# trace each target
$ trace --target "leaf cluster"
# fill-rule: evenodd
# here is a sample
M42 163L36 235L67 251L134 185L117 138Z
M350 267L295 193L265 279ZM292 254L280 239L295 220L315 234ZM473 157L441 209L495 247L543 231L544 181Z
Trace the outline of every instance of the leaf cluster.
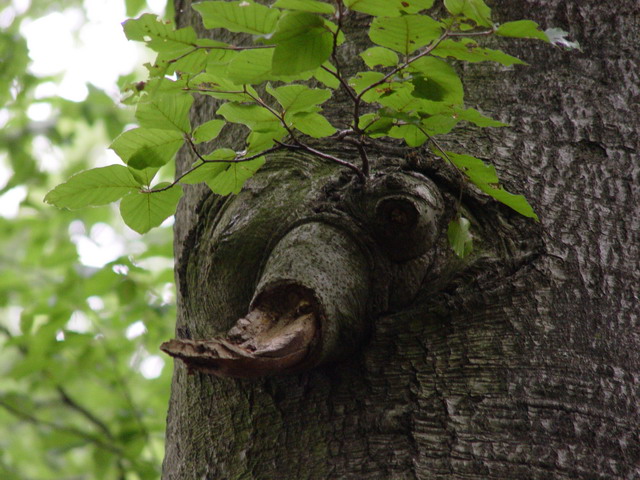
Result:
M500 127L506 125L464 105L464 86L448 59L466 62L494 62L506 66L524 63L502 51L482 46L482 39L492 36L549 40L534 21L522 20L496 25L484 0L444 0L444 16L437 18L431 15L435 0L278 0L267 6L250 0L231 1L205 1L193 5L206 28L245 34L252 42L243 46L198 37L193 27L177 28L148 14L124 23L124 31L129 39L143 42L158 55L154 63L148 65L149 79L133 86L129 101L136 104L136 116L139 126L120 135L111 146L125 164L82 172L47 194L46 201L59 207L72 208L109 203L120 199L120 212L127 225L143 234L173 214L182 192L181 184L205 183L218 195L236 194L271 154L278 151L302 151L340 164L366 182L371 168L367 150L381 138L402 139L408 146L417 147L429 143L433 151L477 188L527 217L537 218L524 197L508 193L500 184L494 168L477 157L443 150L436 139L465 122L481 127ZM355 12L370 16L369 43L359 54L367 68L350 76L343 75L339 52L346 39L342 26L345 17ZM192 167L172 182L153 184L158 169L170 163L184 144L195 158ZM200 125L192 125L189 117L195 95L211 96L221 102L215 117ZM218 137L230 124L239 125L245 133L241 151L222 146L207 152L202 147ZM341 88L350 100L343 108L351 113L345 124L334 125L321 108ZM332 155L316 145L334 145L342 143L356 146L360 156L358 163Z

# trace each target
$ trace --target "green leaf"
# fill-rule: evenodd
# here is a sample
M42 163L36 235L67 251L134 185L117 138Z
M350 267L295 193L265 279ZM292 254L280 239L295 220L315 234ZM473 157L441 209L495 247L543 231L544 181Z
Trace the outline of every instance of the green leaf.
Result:
M136 84L132 87L137 91L141 88L140 92L148 93L150 97L165 95L185 95L185 91L187 87L187 82L185 78L179 78L174 80L164 77L160 78L150 78L148 81L141 84ZM146 99L142 95L138 95L138 102L141 99Z
M483 0L444 0L444 4L447 10L453 15L458 16L462 16L474 21L477 24L481 26L491 27L492 25L490 8L485 4Z
M524 196L513 194L505 190L501 187L497 187L489 184L477 186L485 193L524 216L539 221L538 217Z
M453 162L455 166L468 176L471 181L476 185L479 186L483 184L493 184L497 185L499 181L495 168L491 165L485 164L481 159L468 155L447 151L446 154L448 158ZM436 151L436 154L442 157L442 153Z
M227 76L223 75L214 74L207 72L194 77L190 83L190 87L194 90L212 97L223 100L229 100L241 102L253 102L252 96L257 97L257 92L250 86L239 85L232 82Z
M146 186L150 185L153 179L157 173L160 167L146 168L140 170L130 167L129 169L131 173L134 177L141 185Z
M493 61L508 66L515 64L524 64L526 63L517 58L507 54L502 51L479 47L476 41L469 38L464 38L458 41L448 39L441 42L432 52L433 55L445 58L449 57L470 62Z
M327 101L331 96L331 91L324 89L313 89L303 85L287 85L276 88L267 85L267 92L275 98L282 107L285 112L289 114L313 110L314 107Z
M455 114L459 120L464 120L473 123L478 126L483 127L501 127L508 126L508 124L495 120L489 117L483 115L475 109L471 108L466 109L456 109Z
M277 0L273 6L285 9L292 10L306 11L307 12L325 14L332 14L335 12L335 8L331 5L327 3L315 0Z
M148 47L157 52L169 52L175 54L183 53L194 48L197 37L193 27L187 27L176 30L172 22L159 21L156 16L152 14L145 14L136 19L131 19L124 22L123 27L126 36L129 40L142 41L146 43Z
M125 0L126 10L126 15L129 17L136 15L140 10L146 6L146 0Z
M201 49L191 49L193 50L182 52L167 52L159 53L155 63L158 70L158 75L155 74L155 71L150 73L151 77L163 78L176 72L194 74L199 73L205 69L208 62L209 53Z
M228 195L232 193L236 194L239 193L247 179L253 176L258 169L265 163L265 157L260 157L250 161L233 163L224 171L206 182L213 192L220 195Z
M463 258L470 254L473 248L473 237L470 231L470 224L469 220L460 216L449 223L447 233L449 243L457 256Z
M213 73L220 72L221 67L228 65L230 61L242 51L229 50L223 49L213 49L208 52L207 58L206 71Z
M229 148L221 148L215 150L209 154L205 155L203 158L206 160L231 160L236 158L237 154L235 151Z
M233 102L222 104L216 113L222 116L229 122L243 124L249 127L252 131L265 132L277 130L281 125L279 119L268 110L258 105L247 105Z
M393 119L398 120L407 124L420 125L421 119L419 115L412 110L408 110L407 112L402 111L398 111L392 108L381 108L377 113L380 117Z
M417 13L423 10L431 8L436 0L400 0L401 7L401 11L411 14Z
M132 167L138 169L143 169L149 167L159 167L170 161L184 142L183 136L181 132L174 130L164 130L158 129L136 128L125 132L118 137L110 146L123 161Z
M417 15L407 15L399 17L379 17L375 18L371 25L369 36L372 41L378 45L389 48L406 55L411 53L426 45L440 36L442 28L439 22L427 16Z
M187 134L191 129L189 117L189 112L194 98L190 95L181 95L171 94L167 95L152 96L149 100L139 103L135 114L141 127L145 127L151 129L176 130Z
M445 114L441 114L429 116L430 117L424 119L421 124L425 131L426 131L431 135L443 135L448 133L458 124L458 119L450 113Z
M251 156L274 146L276 141L280 141L289 133L282 127L278 127L277 129L264 132L253 131L246 137L247 145L246 154Z
M335 72L335 69L329 62L325 62L325 64L314 72L313 75L317 80L326 86L332 89L337 89L340 84L339 80L333 75L323 68L324 67L334 72Z
M313 112L302 112L293 115L291 122L293 127L307 135L317 138L321 138L330 136L334 134L336 130L323 115Z
M352 10L375 16L393 17L401 15L403 12L408 13L416 13L422 10L431 8L435 0L345 0L345 6Z
M417 126L413 125L398 125L391 128L388 135L393 138L404 139L408 146L417 147L425 143L428 138Z
M355 76L349 79L348 84L359 94L372 85L383 79L385 75L383 73L370 71L371 72L360 72ZM371 102L376 101L388 86L388 84L384 83L368 91L363 95L362 99L367 102Z
M322 18L312 13L292 11L284 14L278 22L276 30L269 40L277 44L273 54L272 69L273 73L281 75L290 75L315 69L323 64L329 57L333 49L333 36Z
M186 184L197 184L212 179L226 169L229 163L205 163L199 162L200 166L182 178L179 182ZM235 158L235 151L234 156Z
M393 124L393 119L388 117L380 117L378 114L371 113L365 114L360 117L358 122L359 128L365 130L367 134L373 138L376 138L384 134L388 133Z
M414 61L409 67L409 71L419 73L412 81L414 88L413 96L437 102L443 102L451 104L462 104L464 97L464 90L462 82L454 69L447 63L439 59L427 56Z
M205 27L210 29L217 28L224 28L232 32L240 32L261 35L271 33L274 29L280 13L277 9L272 9L262 5L244 0L231 2L221 1L207 1L199 3L193 5L193 9L199 12L201 16Z
M398 65L399 60L397 54L393 51L383 47L372 47L359 54L369 68L373 68L379 65L387 67Z
M499 26L495 32L496 35L507 37L540 39L546 42L550 42L549 38L545 32L541 31L539 26L536 22L529 20L518 20L520 21L507 22Z
M140 185L132 175L128 168L120 165L112 165L105 167L90 169L72 176L68 181L56 187L45 196L44 201L60 208L67 208L72 209L90 206L104 205L115 201L134 190L139 189Z
M213 152L203 157L206 160L214 160L214 162L202 163L204 162L199 161L194 165L195 169L181 179L181 183L191 184L195 184L211 180L216 176L228 168L228 166L232 164L232 162L223 162L219 160L232 160L236 158L236 153L234 150L226 148L222 148L213 151Z
M226 78L230 81L236 84L259 84L266 80L274 79L274 75L272 72L272 66L274 53L274 49L258 49L254 50L247 50L240 52L229 62L226 72Z
M386 107L391 111L407 113L413 113L417 112L428 113L433 113L427 108L435 102L430 102L420 99L413 95L413 84L409 82L395 82L388 87L388 91L382 90L382 94L379 94L377 102ZM404 120L408 119L401 117L396 117Z
M178 203L183 193L180 185L176 185L166 190L154 193L146 192L138 192L132 193L124 197L120 204L120 212L123 219L126 224L135 231L141 234L148 232L152 228L158 226L167 218L174 214ZM153 188L160 189L169 184L160 184Z
M449 159L482 191L495 199L511 208L524 216L538 220L537 216L528 202L522 195L515 195L508 192L499 185L499 180L494 167L490 165L486 165L481 159L468 155L459 154L452 152L446 152L447 158L441 152L435 151L438 156Z
M193 133L193 138L196 143L200 143L204 142L209 141L217 137L222 129L226 123L225 121L218 119L214 119L209 121L202 124L195 129Z
M306 80L312 76L312 72L300 72L296 74L289 74L285 75L273 72L273 61L275 49L271 48L267 49L247 50L238 53L228 64L223 79L228 82L232 82L239 85L258 84L268 80L281 80L287 82L292 82L298 80ZM255 97L255 92L251 88Z

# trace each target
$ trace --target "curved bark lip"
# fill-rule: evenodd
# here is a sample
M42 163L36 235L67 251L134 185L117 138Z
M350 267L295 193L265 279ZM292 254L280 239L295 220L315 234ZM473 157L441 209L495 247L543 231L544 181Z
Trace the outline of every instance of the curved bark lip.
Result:
M317 360L321 334L321 324L324 314L321 305L312 290L292 282L287 282L264 289L257 295L247 315L239 319L225 336L206 340L173 339L160 345L161 350L185 363L190 373L197 371L223 377L252 378L297 372L312 367Z

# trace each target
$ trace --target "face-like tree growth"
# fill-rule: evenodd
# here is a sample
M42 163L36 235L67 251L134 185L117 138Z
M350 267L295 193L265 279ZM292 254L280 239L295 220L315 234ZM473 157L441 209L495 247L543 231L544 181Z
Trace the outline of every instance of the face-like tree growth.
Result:
M178 3L178 28L147 14L125 24L125 33L158 53L146 80L127 87L138 126L120 135L111 146L125 164L82 171L48 193L47 202L69 209L119 202L122 219L134 230L147 233L177 211L176 252L179 295L177 338L163 347L188 365L177 362L172 395L165 472L166 478L450 478L633 478L640 453L634 419L637 338L633 311L637 226L621 214L635 204L629 156L635 145L624 126L638 124L628 105L630 71L619 58L638 58L628 44L634 2L622 2L617 18L596 2L568 6L552 0L544 11L526 2L497 6L494 17L484 1L281 0ZM10 260L22 269L1 288L3 302L29 296L35 265L46 264L49 274L36 282L41 293L21 315L20 326L3 330L9 359L0 408L27 436L8 445L0 471L11 478L42 471L41 464L97 472L90 478L157 477L159 423L144 415L163 406L164 394L128 375L131 363L170 337L165 303L133 294L166 283L168 271L154 277L123 257L97 271L71 267L74 248L65 234L71 219L81 215L86 225L108 219L97 210L59 213L36 206L49 222L22 220L8 231L5 251L19 251L28 229L27 255ZM526 41L533 38L571 48L562 31L517 18L522 10L546 26L558 24L576 31L589 48L588 58L563 56L548 45ZM60 102L66 117L107 118L112 138L130 118L103 112L105 98L93 91L95 111ZM45 188L29 156L14 155L15 185L29 179ZM48 456L27 470L11 463L35 439ZM252 381L221 380L198 372L241 377L311 369L308 373ZM124 329L142 316L152 332L141 341L121 339ZM101 327L81 334L68 327L68 318L85 314ZM62 124L47 127L55 143L78 137ZM94 305L97 296L122 312L115 322ZM509 193L527 190L543 226L510 212L537 219L525 197ZM499 50L511 43L536 69ZM80 364L95 372L99 387L87 386ZM335 269L336 290L316 280ZM168 248L151 246L145 257L166 256ZM283 272L296 278L304 288L290 290ZM512 131L502 123L483 114L485 110L515 125ZM13 98L16 113L29 87ZM176 177L164 182L177 154ZM35 131L25 128L21 144L30 142ZM609 65L604 76L591 57ZM21 72L20 61L7 64Z

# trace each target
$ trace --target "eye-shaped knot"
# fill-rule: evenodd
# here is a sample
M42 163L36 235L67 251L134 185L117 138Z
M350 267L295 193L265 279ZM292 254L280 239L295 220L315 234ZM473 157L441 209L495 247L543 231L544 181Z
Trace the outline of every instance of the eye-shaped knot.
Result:
M434 187L425 179L418 179L404 174L394 174L376 183L359 203L365 224L369 225L377 243L391 261L399 263L408 261L423 255L433 246L439 231L439 222L443 211L442 202Z
M391 197L379 201L376 207L376 215L379 221L386 223L391 228L395 228L403 231L407 231L415 228L418 222L419 213L415 205L408 199L397 197Z

